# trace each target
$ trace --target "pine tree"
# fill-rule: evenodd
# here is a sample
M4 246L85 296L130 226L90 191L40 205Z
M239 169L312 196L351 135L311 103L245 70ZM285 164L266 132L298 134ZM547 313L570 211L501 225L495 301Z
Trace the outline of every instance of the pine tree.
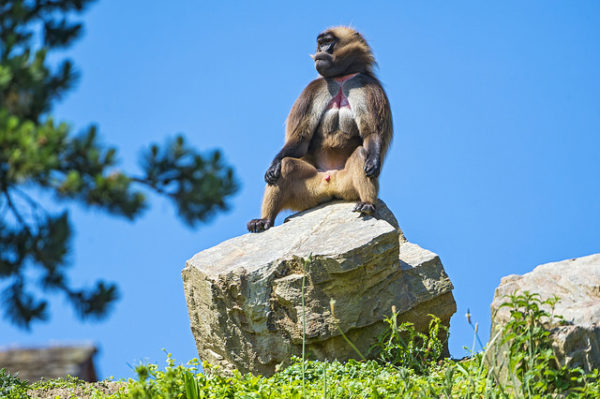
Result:
M50 193L58 200L83 203L132 220L139 216L148 205L142 189L153 191L172 200L184 222L191 226L206 220L220 210L228 209L227 198L237 191L237 184L231 168L224 164L219 150L203 156L189 147L181 136L161 147L153 145L144 153L141 176L133 176L116 169L116 149L99 143L95 126L88 127L82 134L74 135L69 125L54 120L50 114L53 103L72 89L77 77L71 61L66 59L57 67L52 67L47 60L47 54L53 50L67 47L82 34L82 24L72 20L95 0L3 0L0 4L0 282L2 313L15 324L29 329L32 322L49 318L47 295L52 292L63 292L81 318L105 316L118 295L116 285L99 280L93 288L81 289L71 287L65 270L71 234L68 209L56 214L47 211L36 197L41 193Z

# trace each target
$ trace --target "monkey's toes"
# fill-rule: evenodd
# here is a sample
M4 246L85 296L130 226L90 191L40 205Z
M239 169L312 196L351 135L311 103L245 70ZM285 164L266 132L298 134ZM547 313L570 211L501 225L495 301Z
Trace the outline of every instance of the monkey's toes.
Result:
M256 233L264 231L268 229L272 226L272 222L268 219L252 219L247 225L249 232L253 232Z
M362 216L363 215L374 215L376 210L374 205L370 203L363 202L358 202L353 210L355 212L360 212Z

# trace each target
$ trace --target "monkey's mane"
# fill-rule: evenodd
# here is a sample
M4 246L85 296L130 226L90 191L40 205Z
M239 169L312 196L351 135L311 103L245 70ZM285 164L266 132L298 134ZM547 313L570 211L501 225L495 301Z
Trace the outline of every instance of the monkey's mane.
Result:
M364 66L367 73L373 75L373 68L377 65L371 48L363 36L357 31L352 28L345 26L338 26L327 29L324 33L328 32L334 35L339 41L342 46L336 55L338 57L354 57L354 63Z

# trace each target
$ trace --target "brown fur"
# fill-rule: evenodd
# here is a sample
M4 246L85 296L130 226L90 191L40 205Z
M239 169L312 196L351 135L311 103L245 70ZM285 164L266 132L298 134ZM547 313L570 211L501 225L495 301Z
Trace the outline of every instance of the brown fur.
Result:
M360 33L348 27L335 27L324 31L318 38L328 35L335 39L331 50L325 41L317 46L317 52L313 57L317 66L317 60L327 59L326 69L319 69L323 76L311 82L303 91L293 106L287 119L285 144L273 161L265 176L267 182L260 219L253 219L247 224L250 231L257 232L267 229L273 225L276 215L283 209L304 210L333 199L359 201L355 210L368 214L373 213L379 187L378 176L392 137L392 119L388 99L381 85L373 73L375 60L370 47ZM349 108L329 106L340 90L350 104ZM357 74L340 84L335 78L352 75Z

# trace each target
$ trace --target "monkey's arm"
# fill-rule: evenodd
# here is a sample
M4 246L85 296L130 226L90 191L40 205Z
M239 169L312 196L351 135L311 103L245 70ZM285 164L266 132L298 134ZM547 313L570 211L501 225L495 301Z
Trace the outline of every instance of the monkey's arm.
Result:
M320 113L315 108L314 100L319 91L323 88L324 83L324 79L316 79L307 86L296 101L293 106L288 117L286 125L286 140L284 146L275 157L265 174L265 181L269 184L275 184L278 179L281 175L281 162L283 158L288 157L299 158L303 156L307 153L313 133L319 123Z
M381 169L382 145L382 139L380 135L375 134L371 134L364 140L363 144L367 151L367 158L365 162L364 169L365 172L368 177L377 177L380 173Z
M379 175L384 157L391 141L393 132L391 112L389 102L383 89L379 83L375 78L371 78L364 87L366 100L366 106L359 115L359 119L358 124L361 137L363 137L363 145L367 151L367 158L365 162L364 169L367 176L375 178Z

